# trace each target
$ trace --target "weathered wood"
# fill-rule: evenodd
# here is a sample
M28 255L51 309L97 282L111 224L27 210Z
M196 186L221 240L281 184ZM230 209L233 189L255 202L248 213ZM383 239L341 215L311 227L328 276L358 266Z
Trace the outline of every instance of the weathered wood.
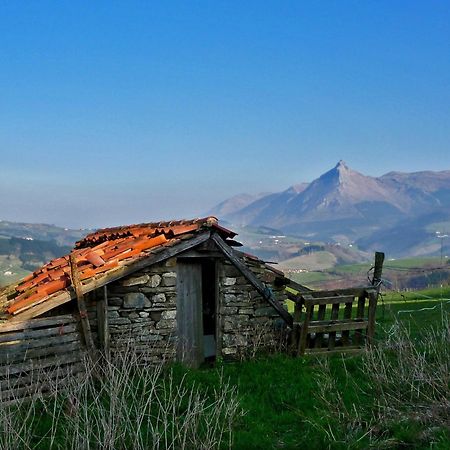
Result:
M53 327L38 329L27 329L21 332L5 333L0 335L0 343L4 343L8 342L19 341L42 338L42 337L57 336L63 333L72 333L76 331L76 324L70 323L62 326L62 328L58 327Z
M31 395L41 395L49 392L56 393L66 385L75 383L73 377L85 371L83 364L74 365L76 364L41 373L33 378L27 377L19 377L15 380L19 381L23 378L28 378L28 382L20 384L14 384L14 379L12 384L7 385L0 391L0 401L2 405L9 401L20 401Z
M326 304L320 304L319 306L317 320L322 322L325 316L326 308ZM316 336L315 345L316 348L321 348L322 346L323 334L320 330L316 329L315 331L317 332ZM313 324L311 323L310 322L309 328L310 332L312 330L311 325Z
M375 289L371 284L370 286L350 288L338 289L334 290L312 291L307 294L314 298L330 297L349 296L353 297L357 297Z
M311 321L308 326L308 331L311 332L321 333L325 333L333 331L364 329L368 326L368 320L362 320L350 319L348 320L342 320L337 322L327 321Z
M223 320L221 311L222 307L220 300L221 299L220 292L219 260L215 260L215 267L214 271L215 275L215 301L216 323L216 355L222 355L223 341ZM207 241L212 245L216 248L214 243L210 241Z
M367 336L367 340L368 344L372 344L373 342L375 327L375 321L377 302L378 295L377 292L370 292L369 295L369 304L368 317Z
M90 324L87 311L86 303L84 297L82 286L80 279L76 261L75 254L71 253L69 257L70 266L70 270L72 285L74 289L76 294L78 307L83 333L84 340L88 351L92 352L95 348L91 331Z
M353 304L352 302L348 302L350 303L345 303L344 314L342 319L347 320L351 319ZM344 346L348 346L349 344L349 330L343 330L342 335L342 342Z
M234 254L234 250L226 244L220 236L214 233L213 233L211 237L218 247L230 261L254 287L258 292L277 312L281 316L288 326L292 328L293 321L292 317L289 313L277 300L272 293L246 265Z
M364 318L364 314L366 299L366 295L362 295L358 297L358 305L357 310L356 319L362 320ZM357 329L354 336L354 340L355 344L359 345L362 341L363 336L362 333L362 329L358 330Z
M43 347L34 349L27 349L24 351L19 353L17 352L11 352L4 354L0 354L0 364L9 364L26 361L27 359L31 359L44 357L54 355L71 352L75 350L81 350L81 345L79 340L69 343L65 343L62 345L56 345L47 347Z
M103 286L103 291L101 297L97 299L97 318L98 338L100 347L104 352L106 357L109 358L109 340L110 342L108 319L108 303L107 286Z
M204 257L213 258L223 258L224 256L222 252L218 252L216 248L215 251L209 251L207 254L205 251L201 251L196 249L191 249L179 254L179 257L186 258L206 258Z
M204 360L203 337L202 291L202 267L200 263L196 262L188 262L179 259L177 269L177 313L178 341L177 356L178 360L190 367L197 368Z
M304 354L313 355L331 354L335 354L350 353L348 354L359 353L363 351L364 351L364 347L356 346L347 346L345 347L335 347L334 349L322 348L316 348L306 349Z
M339 315L339 310L340 304L335 302L332 306L331 315L331 320L337 320ZM336 336L336 332L334 331L329 332L328 347L331 351L335 346Z
M381 252L376 252L375 255L375 261L373 277L372 281L372 285L377 286L378 288L378 286L381 281L383 265L385 257L385 254Z
M0 380L0 391L10 390L19 387L31 384L43 378L46 379L53 379L69 375L86 371L85 363L81 361L66 366L58 367L58 366L44 372L33 372L29 375L21 375Z
M69 343L80 339L79 333L69 333L62 335L56 335L51 337L45 338L33 339L29 340L11 341L4 342L0 344L0 355L2 356L11 353L20 353L30 349L38 348L42 347L46 347L57 344Z
M24 308L13 313L13 317L7 321L10 323L20 322L28 320L41 315L52 309L68 302L72 300L75 296L74 292L68 291L63 291L62 293L51 296L47 299L43 299L40 303L36 304L31 308Z
M294 352L297 350L299 343L301 326L300 321L301 321L302 307L299 303L295 303L294 308L293 326L291 338L292 351Z
M309 323L312 318L314 309L314 305L307 303L306 306L306 310L305 317L303 323L301 327L300 336L297 355L299 356L304 354L306 349L307 344L307 340L309 329L308 331ZM308 296L304 296L306 301L311 299L312 297Z
M308 299L308 303L315 305L324 305L340 303L346 303L353 302L355 296L351 295L346 295L348 296L342 296L318 297Z
M16 322L10 322L10 321L0 324L0 334L18 330L32 329L46 327L54 325L61 325L71 323L75 323L76 319L71 315L61 315L52 317L35 319L26 321Z
M82 352L75 351L69 354L60 355L34 360L29 360L21 364L13 365L0 366L0 377L9 376L20 373L24 372L28 372L32 370L38 370L54 366L60 366L58 365L68 364L81 361L83 356Z
M164 261L186 250L194 247L208 240L211 232L207 231L191 239L183 241L171 247L164 247L163 251L156 253L149 253L148 257L140 259L130 264L122 266L107 272L106 274L82 285L81 292L85 294L115 281L154 264ZM67 302L76 297L75 292L70 292L66 291L48 299L42 303L29 309L16 312L16 316L9 321L21 321L30 319L41 315L50 310Z

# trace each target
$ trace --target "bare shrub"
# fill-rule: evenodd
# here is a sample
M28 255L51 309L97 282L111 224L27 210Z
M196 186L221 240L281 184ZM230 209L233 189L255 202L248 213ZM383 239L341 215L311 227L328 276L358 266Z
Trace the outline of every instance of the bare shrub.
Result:
M51 385L53 395L42 398L37 392L32 401L18 401L12 406L0 405L0 449L34 448L77 449L203 449L232 448L232 430L234 422L241 412L238 403L235 389L222 379L217 390L206 392L198 385L188 384L184 378L180 381L175 379L172 371L161 364L151 367L142 363L141 357L130 350L116 356L113 363L102 359L96 362L85 359L85 374L80 377L72 377L60 385L57 378ZM46 417L47 429L42 428L42 415ZM46 383L46 373L41 373L42 383Z
M328 359L317 359L321 369L318 375L316 387L316 397L319 401L316 406L321 421L304 420L326 436L329 443L340 443L349 448L361 448L361 440L374 448L391 448L405 443L393 437L391 430L408 423L415 423L421 431L420 440L427 443L432 441L434 432L440 429L450 430L450 327L448 321L443 321L442 327L426 329L419 338L413 338L406 327L397 321L389 331L388 338L363 353L359 359L361 365L356 379L347 369L347 359L342 355L342 365L346 373L346 386L333 373Z

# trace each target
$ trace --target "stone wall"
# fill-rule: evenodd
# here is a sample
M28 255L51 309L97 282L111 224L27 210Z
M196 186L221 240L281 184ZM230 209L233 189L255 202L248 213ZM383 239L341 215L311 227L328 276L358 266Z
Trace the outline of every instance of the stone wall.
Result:
M263 298L237 269L226 260L219 264L219 293L218 297L220 302L219 317L222 331L220 341L222 355L226 358L237 358L250 357L263 350L272 350L278 346L281 338L282 320L274 308ZM258 278L267 283L277 299L283 303L286 299L283 285L277 288L273 284L276 275L261 264L248 264Z
M164 262L151 266L118 281L108 285L108 315L110 338L110 350L113 357L115 353L124 351L129 347L136 351L145 362L155 363L169 359L173 359L175 355L176 327L176 260L172 258Z
M128 347L139 353L145 362L154 363L175 358L177 329L176 318L177 281L176 258L171 258L165 262L149 267L108 285L108 315L110 338L110 349L112 355L125 351ZM230 359L254 356L258 351L272 349L280 343L280 333L283 321L273 307L269 305L240 272L224 258L218 261L218 319L220 329L218 339L218 354ZM275 287L273 283L276 275L258 262L247 263L251 269L272 291L280 302L284 302L286 298L283 286ZM89 302L88 307L93 337L97 342L96 302Z

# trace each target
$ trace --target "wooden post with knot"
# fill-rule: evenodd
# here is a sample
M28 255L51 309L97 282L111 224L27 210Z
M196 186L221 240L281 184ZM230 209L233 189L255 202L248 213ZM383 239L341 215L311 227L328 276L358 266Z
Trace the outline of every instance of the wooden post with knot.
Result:
M69 259L70 264L71 276L72 285L76 295L77 299L77 303L79 312L80 320L82 327L83 335L86 347L92 357L95 349L90 326L87 310L86 304L82 290L82 286L79 275L75 254L71 252Z

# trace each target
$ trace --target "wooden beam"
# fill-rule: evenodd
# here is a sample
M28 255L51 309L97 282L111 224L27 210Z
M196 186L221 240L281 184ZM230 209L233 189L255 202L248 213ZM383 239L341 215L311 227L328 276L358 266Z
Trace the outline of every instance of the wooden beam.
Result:
M213 233L211 239L215 242L217 246L231 262L253 286L264 299L274 308L291 329L293 325L293 319L289 312L285 309L283 307L273 295L272 293L242 261L234 254L234 250L226 244L222 238L218 235Z
M285 278L289 281L288 286L288 287L293 289L300 293L305 293L312 292L312 289L309 288L298 283L291 279L287 278Z
M106 284L103 288L102 296L97 299L97 316L98 336L100 347L104 352L107 359L109 359L109 335L108 312L108 301L107 288Z
M373 291L369 293L369 300L368 317L367 338L367 342L370 346L373 342L375 329L375 321L378 293Z
M70 273L73 287L75 291L77 299L77 302L85 343L88 350L93 351L95 347L93 340L85 301L76 261L75 254L71 253L69 257L70 267Z
M381 281L382 272L385 255L383 252L376 252L375 255L375 261L373 278L371 284L374 286L378 287Z

